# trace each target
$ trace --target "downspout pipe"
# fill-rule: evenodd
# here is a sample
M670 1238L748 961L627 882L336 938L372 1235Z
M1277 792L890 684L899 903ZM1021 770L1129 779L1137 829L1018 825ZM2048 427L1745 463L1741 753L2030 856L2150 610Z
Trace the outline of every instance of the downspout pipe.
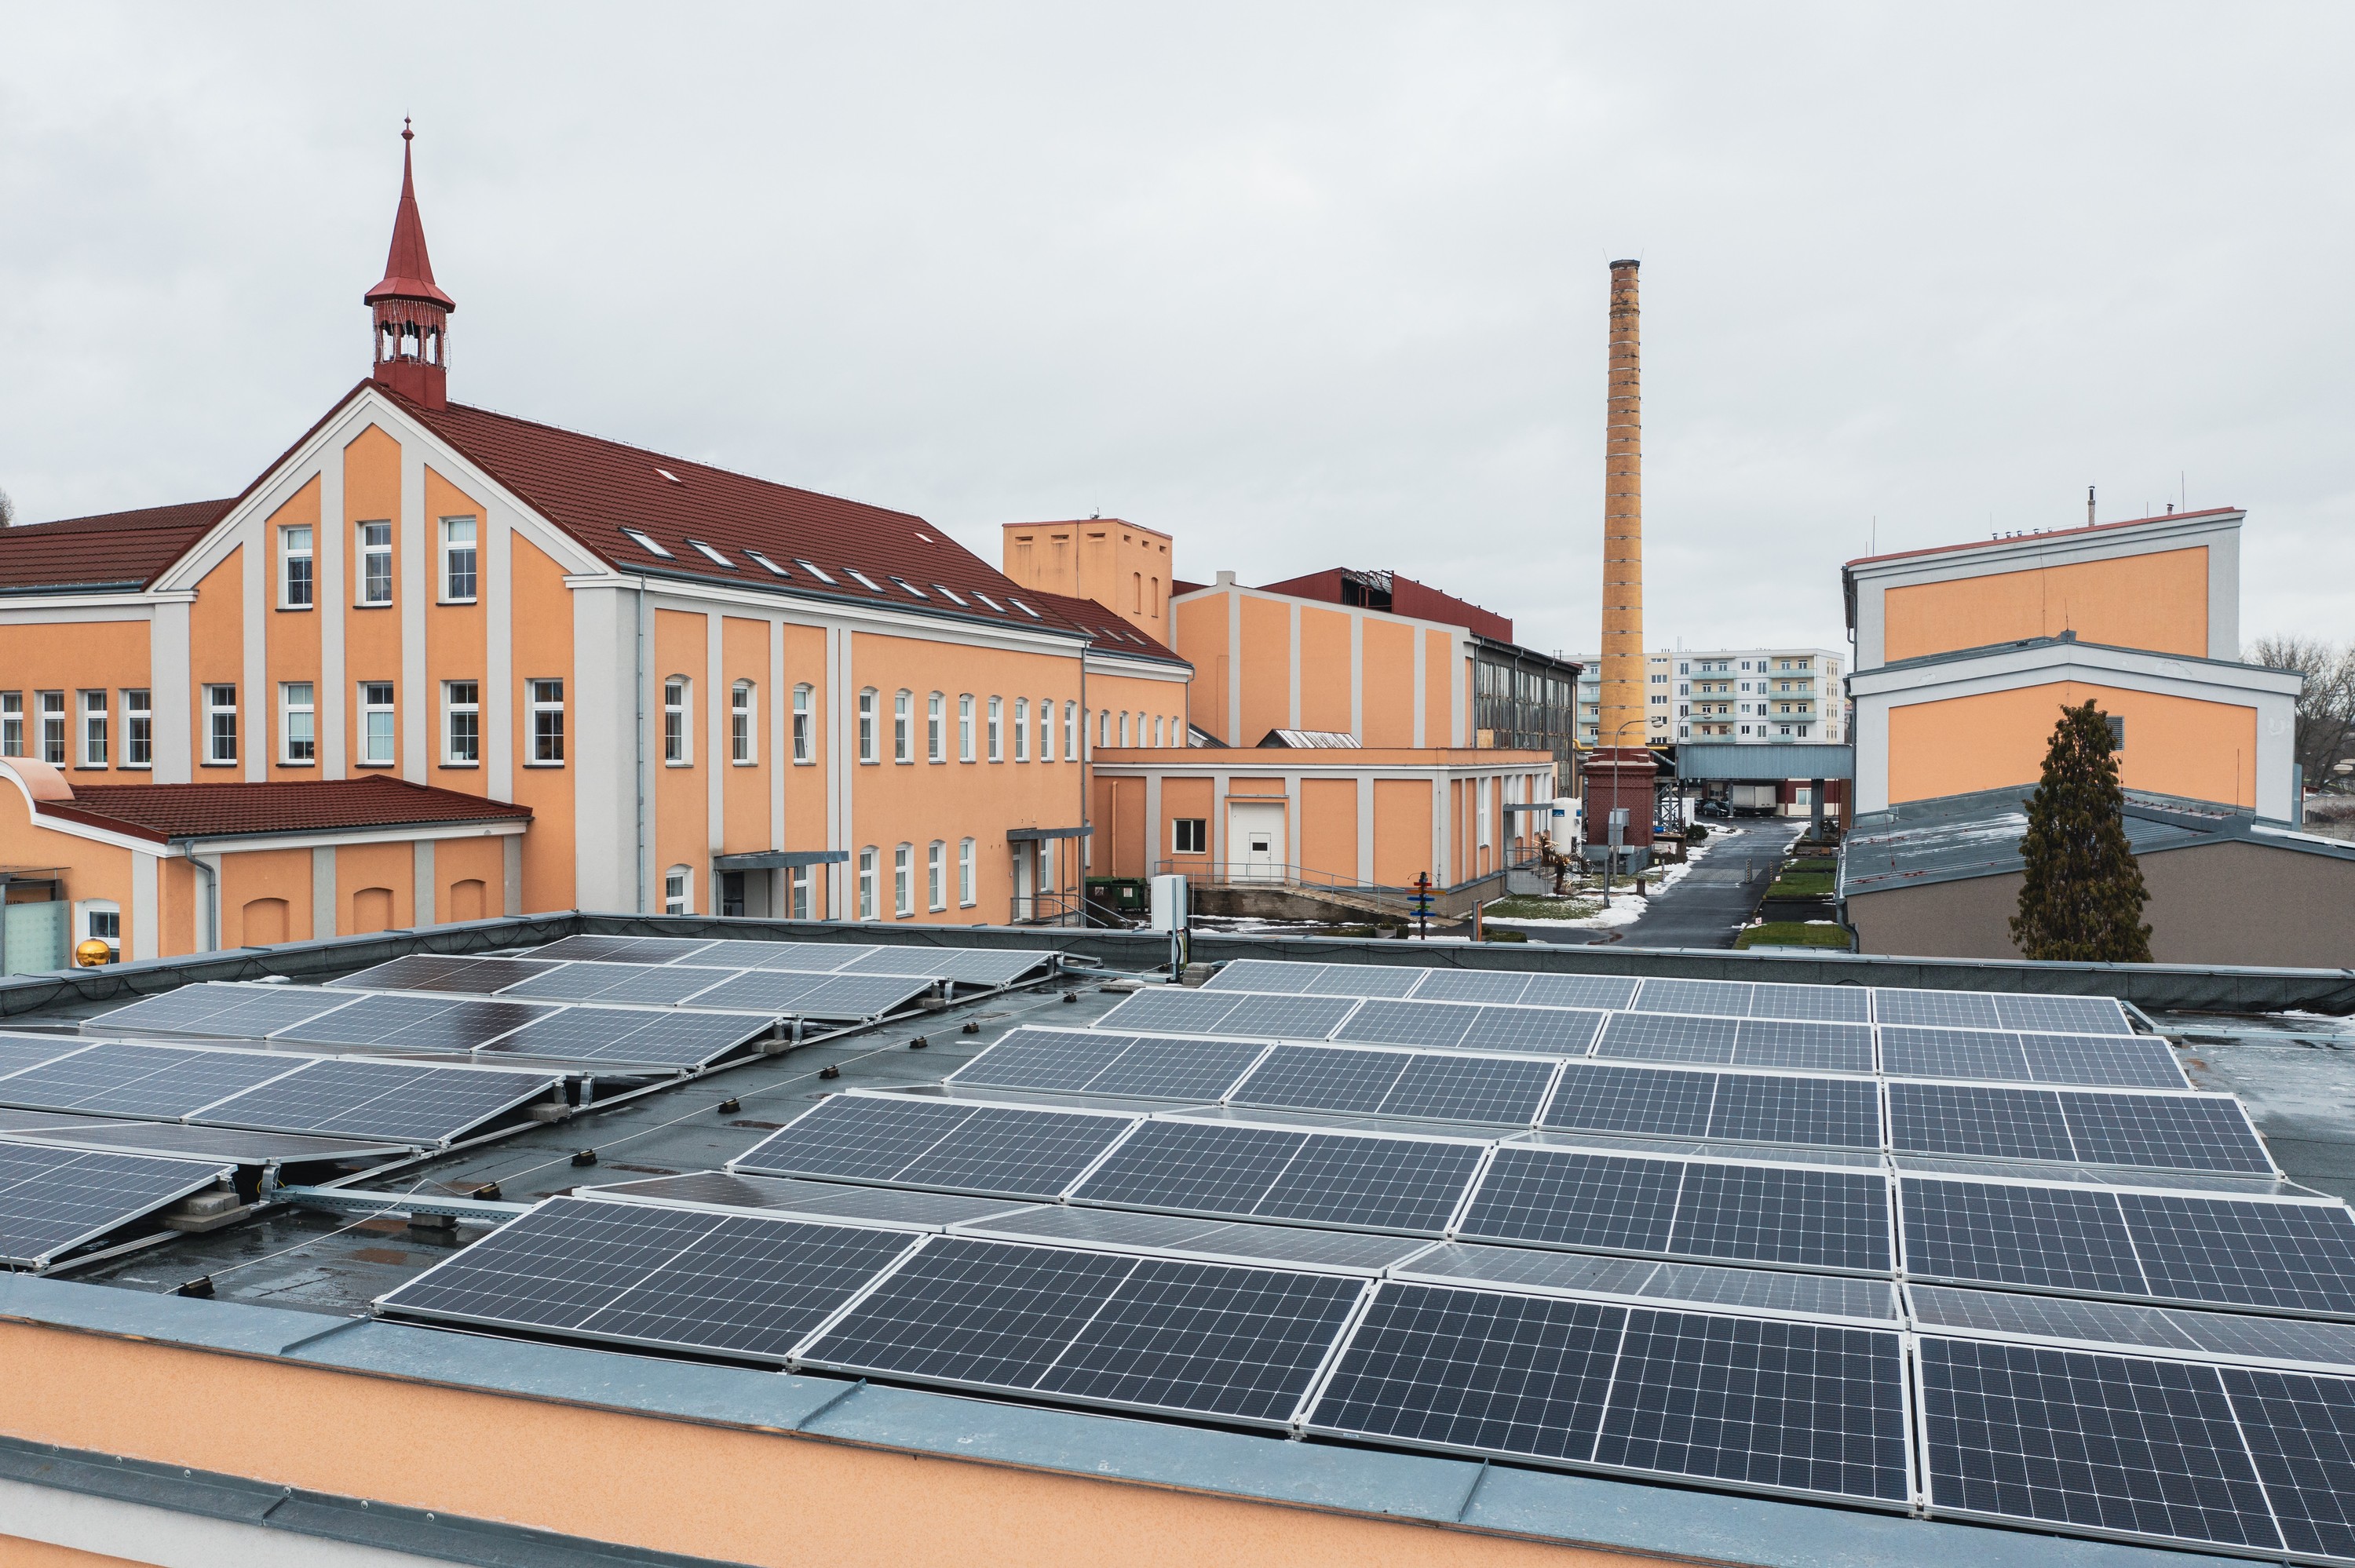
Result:
M218 854L208 861L201 851L201 840L180 841L181 850L202 884L199 895L197 951L208 952L220 951L221 920Z

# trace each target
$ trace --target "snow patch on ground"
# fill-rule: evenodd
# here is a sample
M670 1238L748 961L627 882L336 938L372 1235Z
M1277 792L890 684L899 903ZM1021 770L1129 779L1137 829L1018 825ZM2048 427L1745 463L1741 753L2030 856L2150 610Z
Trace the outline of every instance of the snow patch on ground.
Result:
M1648 913L1650 899L1636 895L1630 885L1614 878L1612 904L1590 916L1577 918L1527 918L1497 916L1486 921L1499 927L1607 929L1632 924ZM1657 897L1673 888L1714 845L1711 840L1688 845L1686 860L1646 875L1650 881L1651 897Z

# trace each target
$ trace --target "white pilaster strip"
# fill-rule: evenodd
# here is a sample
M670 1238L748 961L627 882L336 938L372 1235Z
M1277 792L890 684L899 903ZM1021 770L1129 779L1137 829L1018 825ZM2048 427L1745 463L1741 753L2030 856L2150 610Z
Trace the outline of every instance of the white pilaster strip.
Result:
M270 526L261 516L250 516L240 528L242 553L240 558L243 598L241 653L243 778L250 781L264 780L275 741L275 703L268 683L267 637L274 600L268 568Z
M155 959L161 956L159 876L159 856L133 850L132 859L131 957L135 960Z
M1426 703L1427 695L1426 674L1427 653L1425 635L1420 626L1412 630L1413 653L1412 663L1413 697L1412 744L1417 748L1426 747Z
M312 848L312 936L314 940L339 935L336 849L334 845L318 845Z
M790 738L790 698L784 673L783 619L773 616L769 621L769 664L768 685L770 703L766 751L770 771L770 849L784 849L785 782L790 764L788 753ZM782 898L784 887L780 878L778 892ZM783 906L773 904L773 914Z
M431 568L432 544L423 514L423 455L418 445L403 442L401 449L401 486L400 499L400 536L399 610L401 651L402 779L413 783L429 783L431 765L439 758L431 742L440 694L429 687L425 645L428 595L432 575Z
M490 799L514 800L516 759L515 718L518 692L513 636L512 521L506 508L494 502L485 504L479 527L482 569L478 571L477 594L485 622L485 662L483 704L485 727L485 754ZM566 673L552 667L519 673L553 677ZM577 710L577 692L567 690L568 707Z
M437 923L437 883L435 863L435 841L429 839L419 839L412 843L413 888L414 908L412 924L421 927Z
M1350 733L1363 744L1364 641L1365 617L1353 609L1348 616L1350 633L1349 667L1350 695L1349 720ZM1361 878L1369 880L1369 874L1361 872Z
M722 852L725 837L725 784L732 756L728 731L730 683L724 668L723 616L717 609L705 611L707 633L705 689L708 734L703 754L707 789L707 847L712 854ZM706 890L706 913L719 913L719 889L715 885ZM714 881L708 863L698 881Z
M1360 883L1370 885L1374 880L1374 781L1371 773L1359 773L1357 779L1357 876Z
M1288 605L1288 727L1295 729L1302 728L1302 606L1295 601Z
M347 714L351 694L346 675L346 631L351 597L345 577L348 526L345 523L343 453L335 450L323 454L319 470L320 515L314 539L314 614L319 618L320 687L316 694L320 778L341 779L347 775Z
M193 702L190 641L190 606L186 603L157 604L150 626L155 781L158 783L187 783L193 777L196 734L191 711Z

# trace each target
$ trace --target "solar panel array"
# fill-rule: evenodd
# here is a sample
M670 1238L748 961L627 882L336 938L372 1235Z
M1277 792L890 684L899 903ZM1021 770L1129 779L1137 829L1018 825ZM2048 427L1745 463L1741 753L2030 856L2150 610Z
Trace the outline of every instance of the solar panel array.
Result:
M530 951L529 959L682 966L809 973L918 978L977 988L998 988L1054 968L1059 955L1052 950L905 944L872 945L581 935L569 938Z
M532 1100L544 1098L562 1082L555 1073L202 1046L49 1037L0 1037L0 1107L268 1133L300 1134L418 1147L442 1146Z
M211 1187L233 1174L233 1166L216 1160L184 1160L52 1148L0 1139L0 1264L17 1268L41 1268L69 1252L190 1194Z

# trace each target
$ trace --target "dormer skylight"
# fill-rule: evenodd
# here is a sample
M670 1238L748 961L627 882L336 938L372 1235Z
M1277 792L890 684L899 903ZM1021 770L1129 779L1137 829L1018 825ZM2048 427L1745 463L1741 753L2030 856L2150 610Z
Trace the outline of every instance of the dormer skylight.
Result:
M624 527L621 530L634 543L648 553L665 559L672 558L672 553L647 535L637 529Z
M986 595L976 591L973 595L979 602L993 611L1002 614L1006 613L1003 608Z
M944 585L934 583L934 589L953 603L962 607L966 606L966 601L952 589Z
M1009 596L1008 601L1023 613L1034 620L1044 620L1040 613L1023 601Z
M897 586L919 599L926 599L930 597L902 577L894 576L890 579Z
M795 558L795 563L818 581L831 586L835 585L836 580L823 570L806 559Z
M674 484L684 484L683 481L667 470L657 466L655 471L662 479Z
M712 546L700 540L690 538L687 541L702 554L716 564L731 570L736 569L735 563Z
M869 590L879 594L884 591L879 585L855 567L845 568L850 577Z
M748 550L747 554L753 560L773 575L782 578L791 579L792 576L790 572L760 551Z

